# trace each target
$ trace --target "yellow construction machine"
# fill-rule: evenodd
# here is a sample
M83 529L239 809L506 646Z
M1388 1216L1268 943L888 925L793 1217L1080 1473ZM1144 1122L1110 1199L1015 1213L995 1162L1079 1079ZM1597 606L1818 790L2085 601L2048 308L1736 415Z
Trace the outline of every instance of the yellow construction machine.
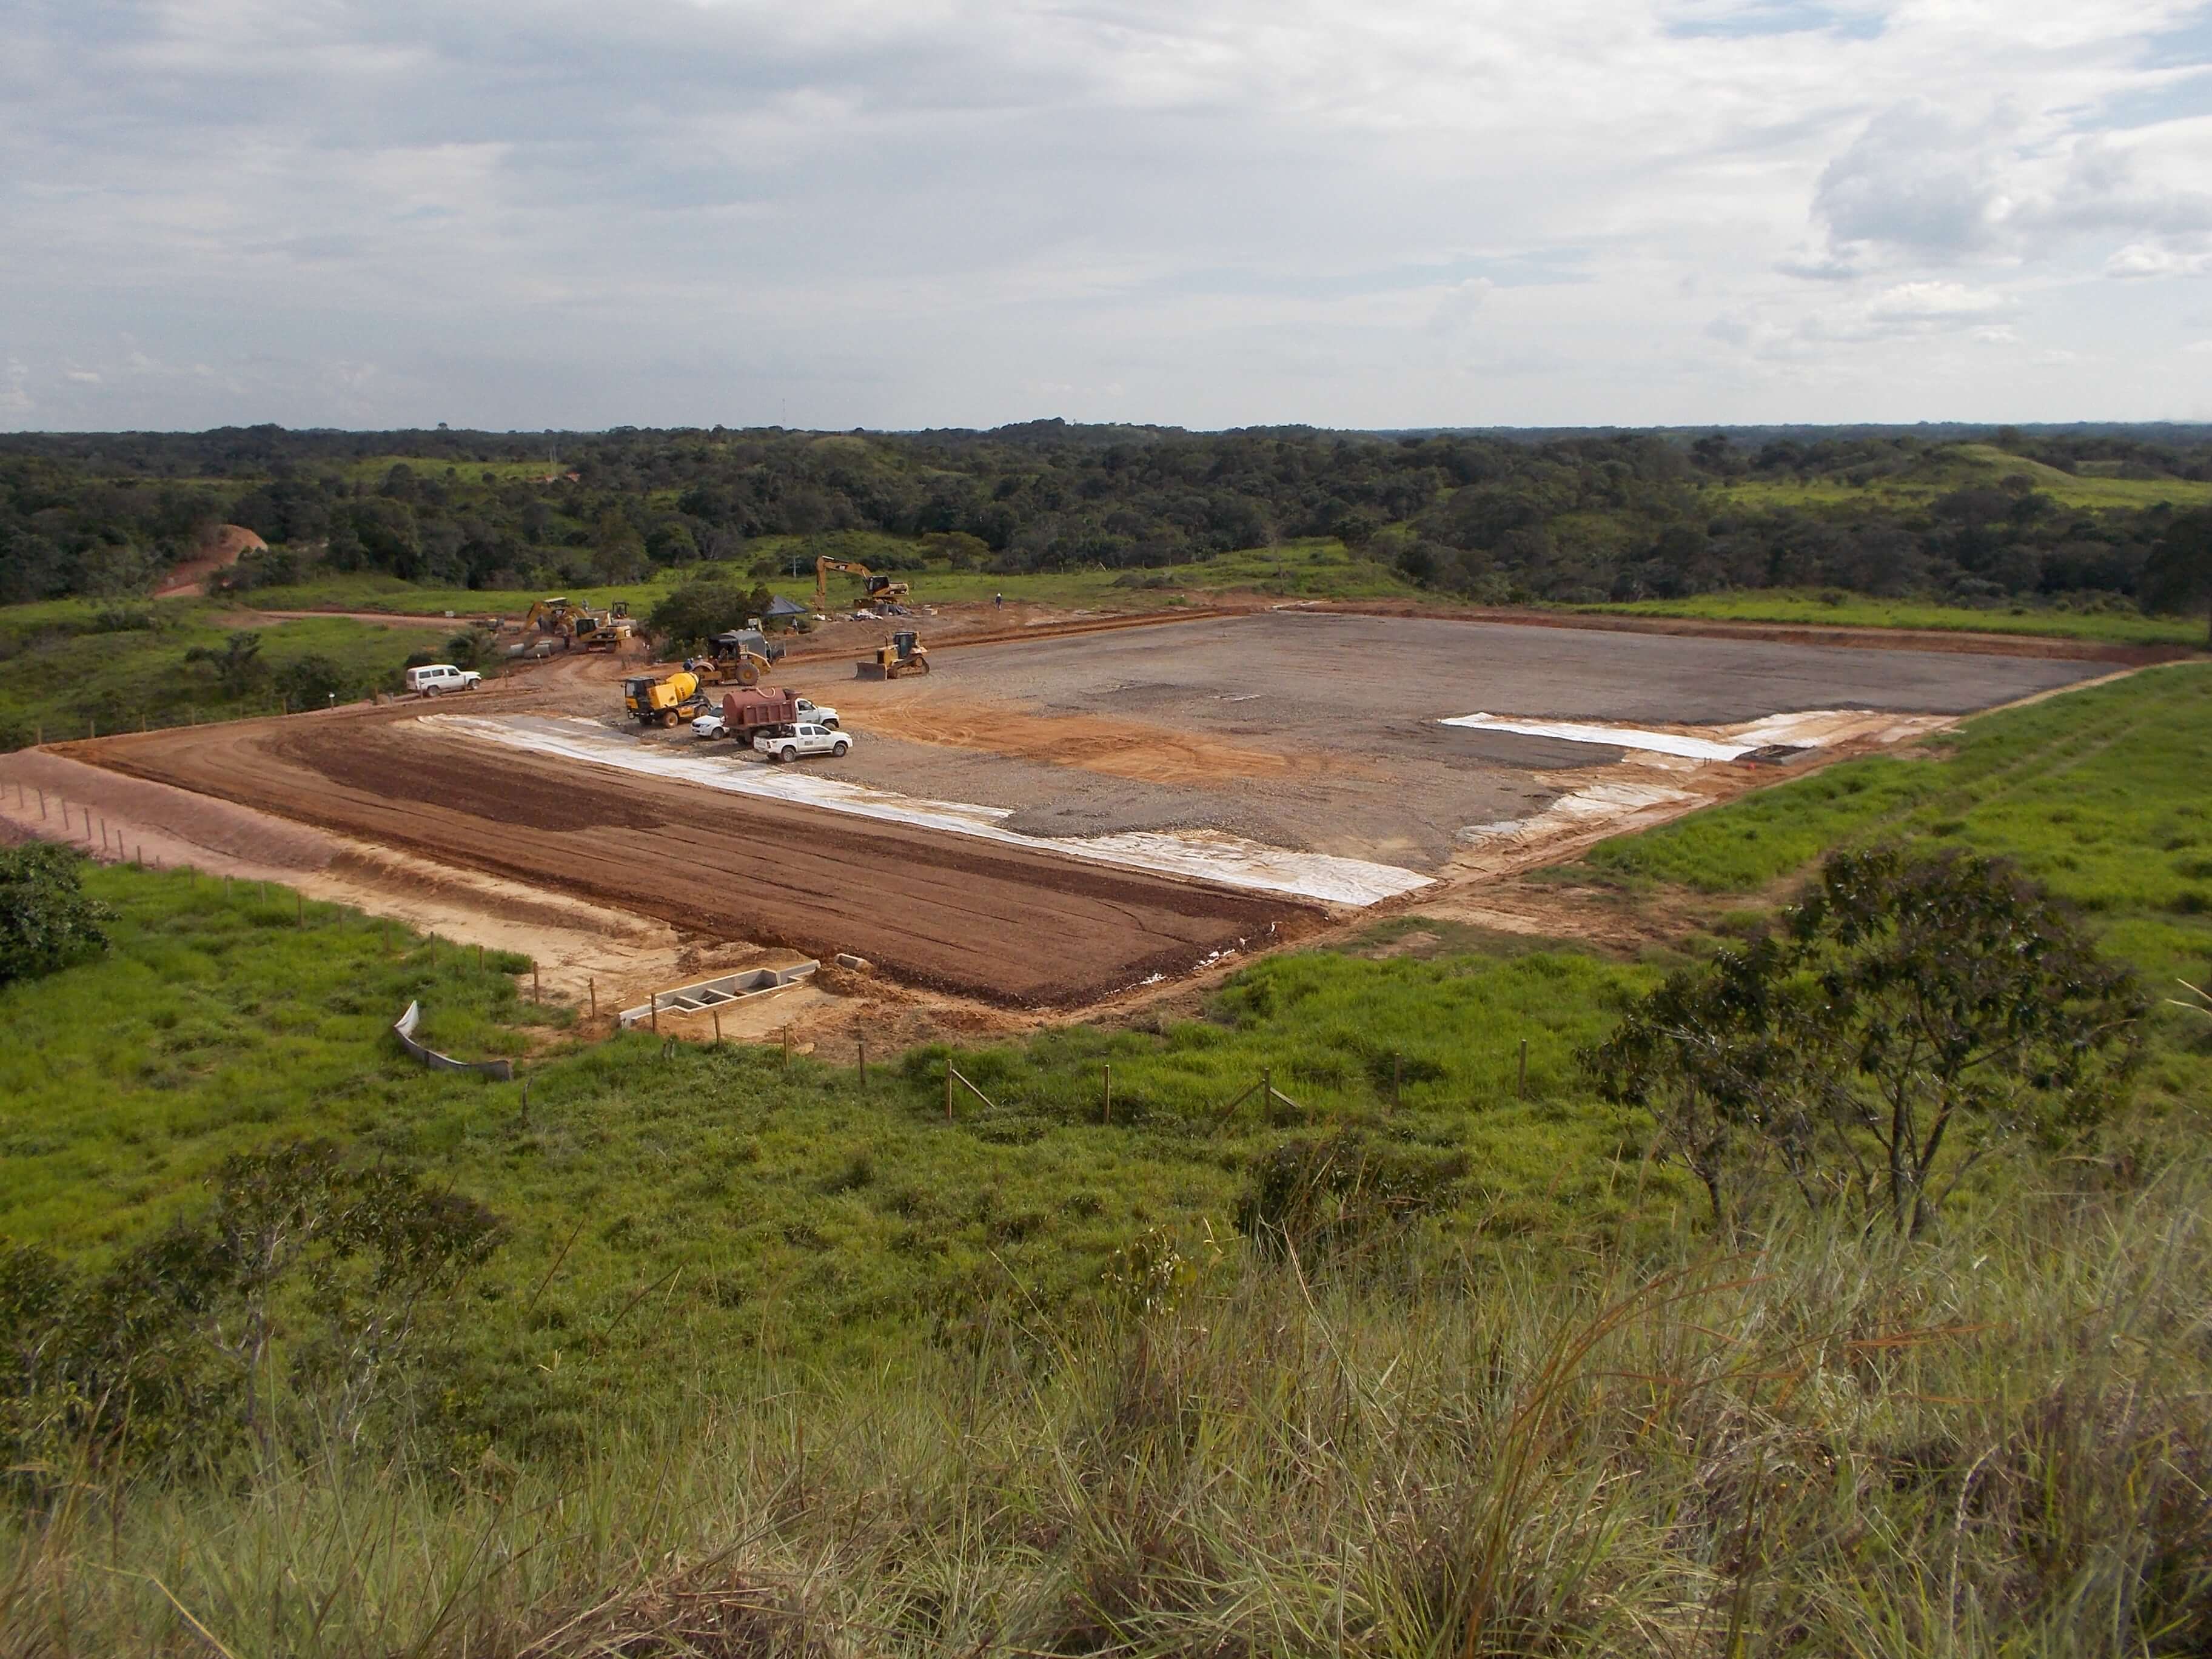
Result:
M686 668L659 677L650 675L631 677L623 681L625 709L642 725L657 724L672 728L683 720L708 711L710 705L701 691L698 676Z
M785 647L770 641L757 625L714 635L708 641L709 650L706 655L687 660L684 666L699 675L703 683L719 684L734 684L747 687L757 685L775 662L783 658Z
M834 570L854 575L862 581L868 604L888 602L902 601L911 592L908 584L874 572L860 562L817 557L816 609L827 609L826 573Z
M635 635L636 624L629 616L627 604L618 602L608 611L579 610L572 613L574 641L587 651L614 651Z
M568 618L576 608L566 597L548 597L533 603L518 626L526 632L533 629L542 633L567 635Z
M914 630L903 630L895 633L890 641L878 648L872 658L861 659L857 665L856 678L891 680L909 674L926 674L931 672L927 653Z

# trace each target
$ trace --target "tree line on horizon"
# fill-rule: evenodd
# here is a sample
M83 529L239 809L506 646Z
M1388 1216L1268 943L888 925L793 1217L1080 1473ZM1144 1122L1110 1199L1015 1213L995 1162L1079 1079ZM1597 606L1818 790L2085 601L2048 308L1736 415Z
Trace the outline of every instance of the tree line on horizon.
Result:
M1961 603L2179 604L2201 597L2160 580L2161 552L2207 537L2208 513L2157 499L2156 484L2212 481L2212 428L1778 428L1690 432L1351 434L1288 427L1209 433L1044 422L995 429L897 434L617 428L599 434L348 433L256 427L197 434L0 434L0 603L142 592L224 521L250 528L271 545L240 569L239 586L288 582L313 569L382 573L422 585L495 590L635 581L668 568L719 562L769 574L788 539L868 532L907 544L871 550L875 564L938 559L1008 575L1078 568L1158 570L1235 550L1327 537L1428 588L1487 603L1625 601L1735 589L1820 587ZM2049 471L2138 481L2145 505L2088 509L2059 501Z

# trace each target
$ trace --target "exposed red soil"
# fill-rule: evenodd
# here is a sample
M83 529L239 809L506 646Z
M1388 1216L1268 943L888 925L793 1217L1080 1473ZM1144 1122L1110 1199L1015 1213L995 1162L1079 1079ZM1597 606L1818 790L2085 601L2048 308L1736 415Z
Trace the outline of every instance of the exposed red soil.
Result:
M241 526L226 524L216 527L194 553L192 557L174 566L155 592L153 598L195 596L204 592L207 580L216 572L233 565L247 550L266 550L266 543L258 534Z
M790 947L822 958L854 951L910 984L1015 1005L1063 1006L1092 1000L1157 974L1178 974L1220 951L1298 938L1325 924L1322 909L770 802L703 802L694 787L586 767L541 764L388 719L331 717L238 723L86 744L86 757L116 771L202 792L445 861L575 894L702 933Z

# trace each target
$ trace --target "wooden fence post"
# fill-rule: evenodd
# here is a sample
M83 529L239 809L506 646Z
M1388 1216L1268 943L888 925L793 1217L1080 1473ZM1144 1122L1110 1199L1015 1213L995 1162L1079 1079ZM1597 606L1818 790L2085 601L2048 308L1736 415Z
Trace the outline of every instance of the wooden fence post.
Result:
M858 1062L859 1081L861 1087L866 1088L867 1079L866 1043L863 1038L858 1041Z
M587 976L587 991L589 998L591 1018L596 1019L596 986L595 976Z
M1103 1065L1102 1109L1102 1123L1111 1124L1112 1081L1110 1062Z
M790 1022L786 1021L782 1030L782 1071L788 1073L792 1057L792 1032Z
M537 1003L541 1001L539 972L538 965L533 959L532 966L532 1002Z
M949 1125L954 1121L954 1069L948 1059L944 1083L944 1108L945 1121Z
M652 993L650 1021L652 1031L658 1035L658 991Z
M710 1008L710 1014L713 1025L714 1042L718 1045L722 1042L721 1029L720 1024L719 1006Z

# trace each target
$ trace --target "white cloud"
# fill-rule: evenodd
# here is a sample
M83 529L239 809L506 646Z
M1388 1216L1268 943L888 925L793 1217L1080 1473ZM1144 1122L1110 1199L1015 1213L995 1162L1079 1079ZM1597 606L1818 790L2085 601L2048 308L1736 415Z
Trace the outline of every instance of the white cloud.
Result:
M1915 417L1928 391L1996 407L2022 350L1872 360L1916 343L2085 339L2080 363L2036 383L2043 415L2125 412L2167 363L2179 283L2133 283L2126 308L2085 297L2103 274L2188 276L2212 252L2212 119L2116 116L2182 83L2146 44L2201 10L2200 0L2017 0L2002 9L1950 0L1560 0L1551 7L1248 0L641 0L625 7L158 0L118 9L35 1L0 16L0 347L21 368L0 382L0 422L171 426L231 421L544 424L786 420L834 427L988 422L1050 412L1208 424L1300 419L1350 424Z
M2106 276L2124 279L2136 279L2201 276L2212 272L2212 253L2183 252L2159 242L2133 242L2114 252L2104 264Z

